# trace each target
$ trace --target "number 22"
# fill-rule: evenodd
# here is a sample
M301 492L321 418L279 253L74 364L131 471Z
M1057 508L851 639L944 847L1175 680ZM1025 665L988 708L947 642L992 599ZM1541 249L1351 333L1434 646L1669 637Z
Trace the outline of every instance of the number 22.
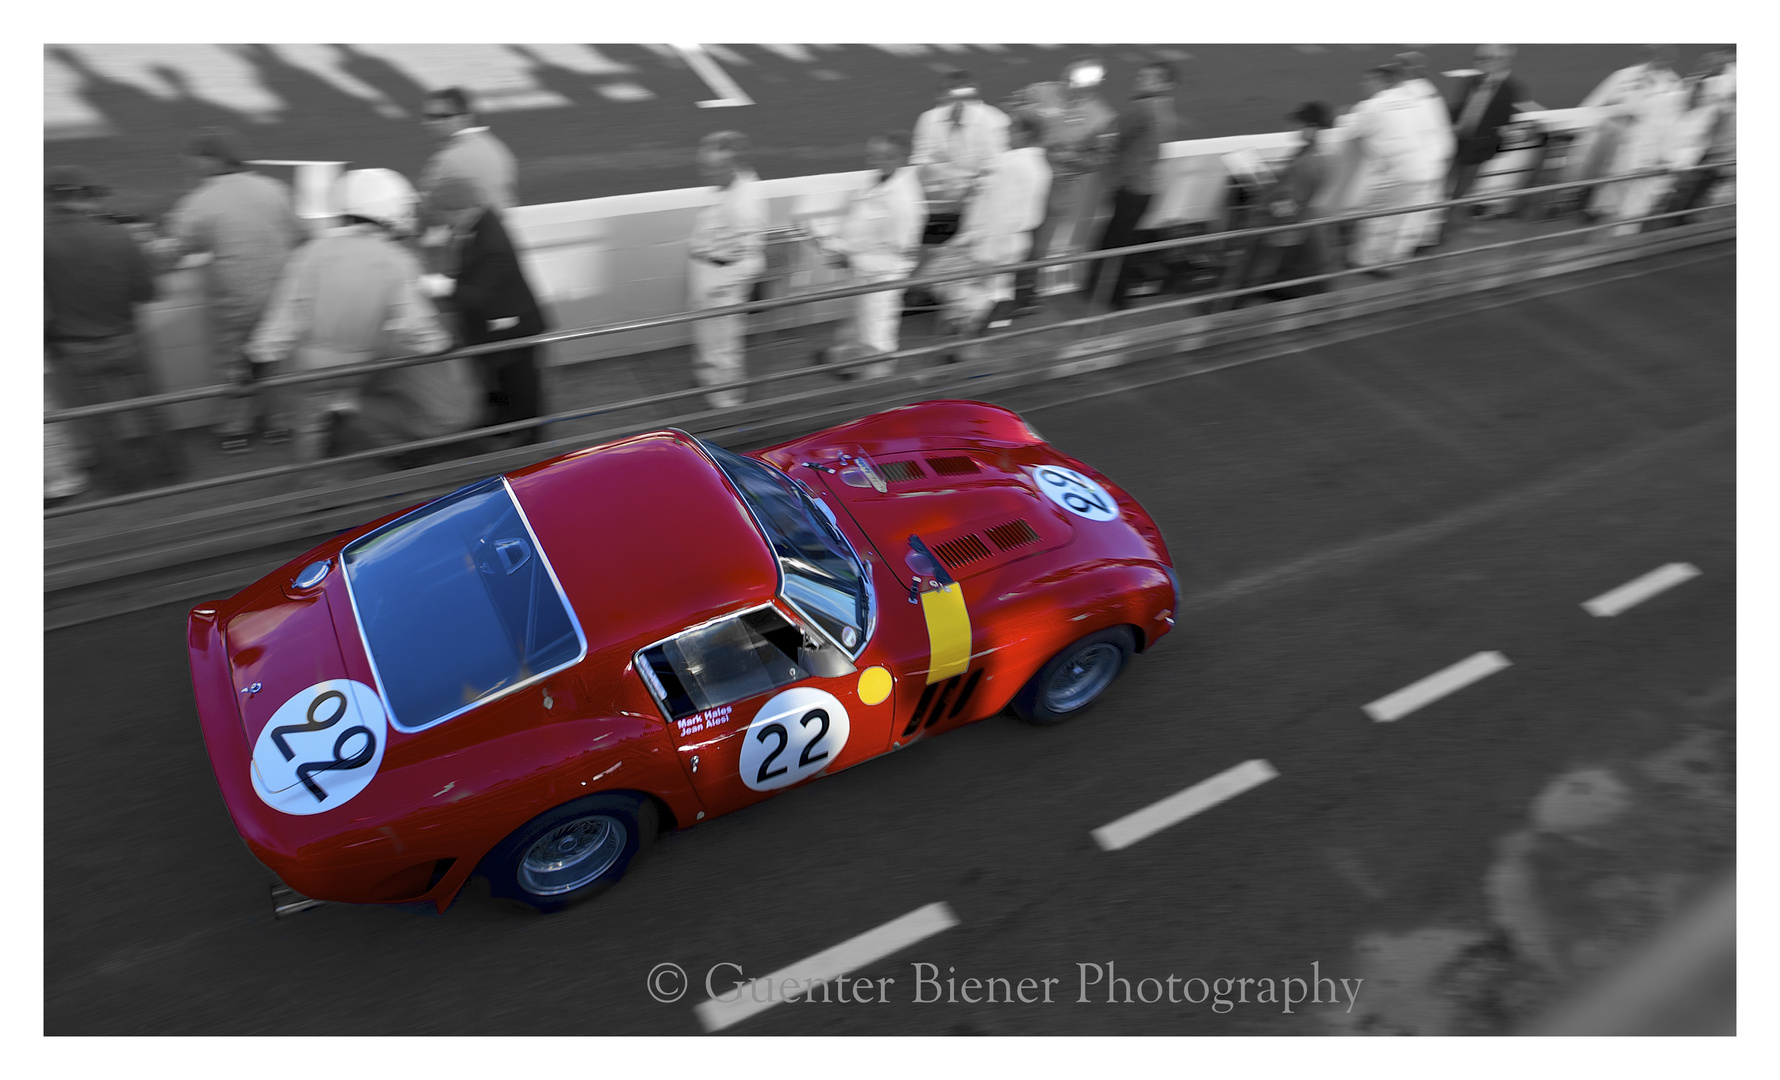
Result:
M770 736L777 736L778 744L762 761L757 771L756 782L761 784L788 771L788 766L771 769L773 764L788 745L789 736L785 727L778 723L771 723L761 728L756 736L756 740L764 744ZM828 751L811 754L827 735L830 727L830 719L826 710L817 707L806 712L799 722L800 728L807 728L812 721L819 721L820 729L803 747L797 763L800 770L828 758Z

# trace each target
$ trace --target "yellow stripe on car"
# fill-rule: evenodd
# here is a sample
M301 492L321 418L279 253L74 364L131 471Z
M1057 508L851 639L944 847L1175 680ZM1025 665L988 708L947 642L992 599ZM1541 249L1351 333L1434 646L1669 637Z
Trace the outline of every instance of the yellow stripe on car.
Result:
M930 642L930 667L926 682L932 684L964 673L969 666L971 639L970 621L960 584L954 582L932 591L923 592L920 597Z

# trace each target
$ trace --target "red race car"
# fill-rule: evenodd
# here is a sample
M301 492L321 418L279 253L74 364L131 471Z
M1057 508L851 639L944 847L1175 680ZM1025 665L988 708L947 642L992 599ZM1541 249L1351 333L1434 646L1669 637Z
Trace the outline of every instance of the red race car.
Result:
M1179 587L1160 531L1141 507L1111 481L1046 445L1015 413L985 403L941 400L897 409L744 456L673 430L639 435L489 479L329 540L228 600L192 609L188 645L199 720L224 801L251 851L297 893L324 901L449 903L473 872L486 874L493 892L553 911L610 887L663 827L686 827L1007 708L1033 723L1052 724L1079 712L1173 626Z

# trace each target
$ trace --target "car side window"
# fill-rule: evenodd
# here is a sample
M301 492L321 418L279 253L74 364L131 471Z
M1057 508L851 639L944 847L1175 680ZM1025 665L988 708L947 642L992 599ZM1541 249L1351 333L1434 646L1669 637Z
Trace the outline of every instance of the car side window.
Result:
M672 720L778 689L813 675L829 677L849 673L853 666L831 646L820 642L767 606L695 629L642 651L642 668Z

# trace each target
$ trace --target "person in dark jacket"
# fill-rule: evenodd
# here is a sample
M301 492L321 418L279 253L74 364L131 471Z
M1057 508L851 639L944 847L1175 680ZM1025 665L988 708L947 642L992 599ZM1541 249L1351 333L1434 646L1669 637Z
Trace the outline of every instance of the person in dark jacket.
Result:
M455 313L459 345L467 346L542 334L548 327L529 284L501 217L475 185L454 176L441 180L429 196L429 210L450 224L453 271L448 275L429 275L425 282L433 296L449 298L448 306ZM540 416L542 407L541 377L534 345L475 357L484 373L493 425ZM539 441L538 427L513 434L511 445L523 445Z
M156 287L148 258L126 227L99 215L106 190L84 169L65 165L47 171L44 292L46 345L56 402L67 409L154 395L155 391L136 326L135 307L156 299ZM130 491L177 479L185 463L161 411L151 408L94 416L75 422L95 455L97 479L112 492Z
M1520 101L1526 100L1525 88L1510 74L1516 47L1503 44L1484 44L1476 47L1473 58L1479 72L1465 78L1449 107L1454 129L1455 148L1447 185L1447 198L1463 198L1470 190L1482 166L1498 153L1503 143L1502 129L1513 121ZM1448 233L1459 222L1470 216L1468 208L1458 208L1448 218Z

